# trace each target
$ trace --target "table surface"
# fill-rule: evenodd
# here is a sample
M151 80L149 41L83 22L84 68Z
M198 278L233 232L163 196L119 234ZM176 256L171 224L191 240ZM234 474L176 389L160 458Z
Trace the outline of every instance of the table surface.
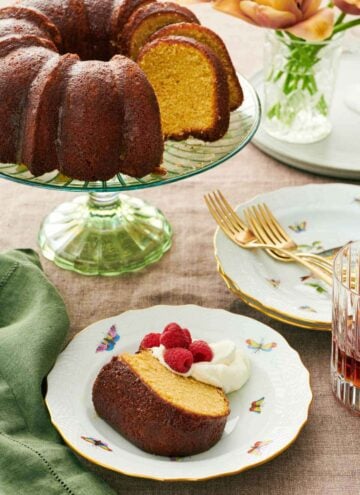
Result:
M248 307L229 292L216 270L212 241L215 226L205 207L203 194L219 187L235 204L249 199L257 194L283 187L334 181L292 169L269 158L250 144L235 157L215 169L191 179L159 188L138 192L140 197L155 204L166 214L174 229L174 241L171 249L160 262L139 273L117 278L87 278L60 269L43 258L43 266L48 276L60 291L67 305L71 320L71 336L93 322L130 309L147 307L157 304L183 304L192 303L208 307L220 308L257 319L279 331L299 353L305 365L310 371L314 397L308 422L294 444L280 456L265 465L237 475L203 482L175 484L138 479L124 476L87 464L89 468L99 474L120 494L155 495L203 495L312 494L325 494L360 493L359 419L352 416L336 402L332 395L329 381L330 333L304 330L277 322ZM37 248L36 239L40 223L44 216L59 203L73 198L72 193L49 191L15 184L0 179L0 250L29 247ZM217 31L223 38L229 49L237 69L248 78L261 67L263 31L211 9L209 5L201 4L194 7L203 24Z

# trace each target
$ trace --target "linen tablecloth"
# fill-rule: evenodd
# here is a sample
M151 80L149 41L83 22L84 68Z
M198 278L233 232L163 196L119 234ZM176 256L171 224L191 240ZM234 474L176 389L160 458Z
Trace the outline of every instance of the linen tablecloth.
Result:
M296 494L327 495L360 492L359 419L352 416L336 402L332 395L329 381L330 333L304 330L277 322L248 307L228 291L216 270L213 247L214 222L207 212L202 194L219 187L234 204L247 200L259 193L282 187L333 181L286 167L263 154L250 144L242 152L217 168L193 178L167 186L132 193L158 206L166 214L174 229L173 246L160 262L139 273L117 278L87 278L60 269L43 259L45 272L61 293L67 305L73 335L91 323L127 310L159 304L182 304L193 303L208 307L221 308L257 319L278 330L299 353L305 365L310 371L314 397L308 422L294 444L280 456L264 465L238 475L195 483L165 483L126 477L86 463L89 469L96 472L120 494L155 495L231 495ZM23 247L37 248L36 240L41 220L58 204L74 197L73 193L40 190L0 180L0 250ZM226 42L238 70L248 78L261 67L263 31L220 13L203 4L193 7L203 24L217 31Z

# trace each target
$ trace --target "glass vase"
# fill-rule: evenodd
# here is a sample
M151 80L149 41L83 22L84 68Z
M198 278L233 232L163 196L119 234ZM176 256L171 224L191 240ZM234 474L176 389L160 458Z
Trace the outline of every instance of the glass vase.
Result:
M338 36L332 40L320 42L310 42L304 41L280 31L268 31L265 45L264 96L264 127L270 135L282 141L294 143L312 143L327 137L331 131L331 123L329 117L331 104L341 50L342 36Z

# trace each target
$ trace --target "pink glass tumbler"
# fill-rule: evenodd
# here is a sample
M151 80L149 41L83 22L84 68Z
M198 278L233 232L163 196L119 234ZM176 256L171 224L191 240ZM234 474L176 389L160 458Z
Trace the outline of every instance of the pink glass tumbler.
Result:
M332 338L331 376L333 393L341 403L354 413L360 414L360 241L345 245L339 252L334 260L333 291Z

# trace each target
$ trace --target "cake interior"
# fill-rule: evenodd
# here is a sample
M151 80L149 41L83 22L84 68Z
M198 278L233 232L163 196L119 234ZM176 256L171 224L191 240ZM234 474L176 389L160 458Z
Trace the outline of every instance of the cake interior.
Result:
M156 47L144 53L139 62L140 66L146 74L156 94L159 103L164 137L175 137L184 133L184 130L189 130L203 132L213 127L216 114L215 101L215 93L216 77L211 64L201 51L187 44L174 43L159 43ZM199 101L203 102L199 106ZM208 97L204 98L205 93Z
M173 12L169 13L164 13L152 16L147 19L146 20L141 27L138 28L132 37L130 50L130 54L131 58L136 59L142 47L143 47L150 36L159 29L167 25L186 20L184 17Z
M208 29L193 23L180 23L169 25L155 33L151 38L151 40L159 37L173 35L189 37L203 44L211 49L215 53L222 63L227 73L227 79L229 87L229 101L230 109L235 109L242 103L242 94L232 63L225 46L220 38L213 32Z
M152 355L151 351L144 351L137 354L131 354L125 353L118 357L127 364L141 379L146 384L161 397L174 406L193 414L214 417L225 416L229 414L229 406L226 397L222 391L210 385L197 381L190 377L189 378L178 375L170 371L164 366Z

